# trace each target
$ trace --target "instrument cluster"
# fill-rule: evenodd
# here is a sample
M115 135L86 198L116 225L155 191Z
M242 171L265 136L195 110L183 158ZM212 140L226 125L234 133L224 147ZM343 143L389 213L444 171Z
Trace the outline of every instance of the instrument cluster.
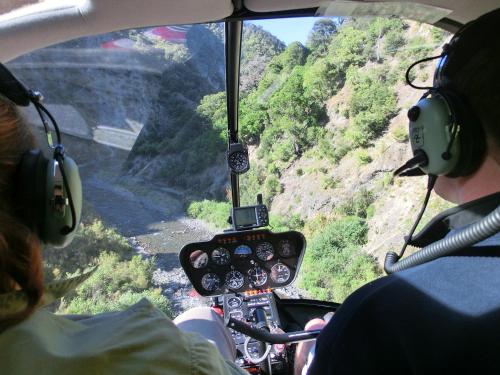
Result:
M205 242L191 243L182 248L179 256L183 269L198 293L204 296L210 296L228 293L237 293L249 290L261 290L285 286L291 283L295 278L301 262L305 247L305 240L302 234L294 231L279 233L273 233L267 230L251 230L230 232L216 235L212 240Z

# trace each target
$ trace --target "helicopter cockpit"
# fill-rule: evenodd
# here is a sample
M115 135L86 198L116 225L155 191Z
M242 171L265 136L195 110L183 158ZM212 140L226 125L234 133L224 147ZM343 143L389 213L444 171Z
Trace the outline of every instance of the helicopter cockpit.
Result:
M437 56L461 25L499 6L499 1L472 2L434 1L272 1L153 1L140 6L132 0L81 1L15 0L0 6L0 60L29 86L41 90L37 97L59 121L60 134L52 134L33 108L22 110L39 143L47 144L63 136L66 149L78 163L83 187L82 223L68 252L49 246L44 251L46 282L58 281L98 261L101 269L52 309L58 314L94 314L122 309L146 297L171 318L193 307L208 306L224 319L236 348L236 365L252 374L293 374L296 344L316 340L321 330L304 330L308 321L315 318L329 320L352 292L383 275L436 257L451 248L449 244L417 254L417 240L406 259L388 251L408 241L432 215L451 206L443 200L429 196L433 186L422 177L402 180L392 173L398 168L409 174L422 163L410 145L429 136L414 127L409 137L407 122L419 122L412 109L423 93L409 90L406 82L420 82L422 86L432 85L434 66L428 56ZM479 227L469 228L475 242L499 228ZM416 61L423 62L411 70L406 69ZM409 236L404 238L417 215ZM416 215L423 199L425 207Z

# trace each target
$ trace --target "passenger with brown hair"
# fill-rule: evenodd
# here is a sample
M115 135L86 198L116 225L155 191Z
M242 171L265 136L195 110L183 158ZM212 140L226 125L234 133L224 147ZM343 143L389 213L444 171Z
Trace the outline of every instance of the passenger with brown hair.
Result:
M36 147L34 138L27 124L21 116L15 103L5 96L0 96L0 374L138 374L246 374L234 364L235 348L230 334L217 314L207 307L190 310L173 321L145 299L124 311L87 316L65 316L54 314L42 307L83 280L85 275L51 285L44 285L42 268L41 239L35 218L29 216L34 207L27 207L34 202L26 197L29 186L20 186L20 166L33 151ZM16 79L0 64L0 92L4 89L1 78ZM21 96L29 93L21 90ZM34 101L23 98L24 102Z
M35 141L25 122L21 118L15 105L4 97L0 97L0 294L10 293L16 291L23 291L26 297L25 308L12 312L4 305L0 306L0 331L27 318L35 309L41 300L43 292L43 278L41 252L39 239L20 219L17 214L23 204L15 199L15 186L14 182L18 166L22 156L26 151L35 148Z

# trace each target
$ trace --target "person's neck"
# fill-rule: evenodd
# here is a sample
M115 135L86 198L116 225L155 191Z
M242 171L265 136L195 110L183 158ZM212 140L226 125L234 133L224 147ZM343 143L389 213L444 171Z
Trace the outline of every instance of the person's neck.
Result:
M500 191L500 165L492 157L487 157L477 172L471 176L463 177L457 179L458 184L456 191L458 203L463 204Z

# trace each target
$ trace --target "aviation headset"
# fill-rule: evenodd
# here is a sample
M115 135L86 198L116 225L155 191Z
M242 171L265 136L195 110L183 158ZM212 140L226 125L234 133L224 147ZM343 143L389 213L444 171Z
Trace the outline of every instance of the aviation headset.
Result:
M409 137L414 157L403 166L394 172L395 175L410 176L427 174L436 176L445 175L449 177L467 176L475 172L483 161L486 153L486 136L478 118L465 98L452 87L452 78L474 54L491 45L491 38L496 38L500 13L500 9L487 14L465 25L455 34L450 42L444 45L441 55L423 59L412 64L405 73L408 84L414 88L427 90L416 105L410 108L408 112L409 124ZM410 80L409 73L413 67L423 62L432 60L440 58L436 68L432 87L422 87L414 85Z
M413 262L407 262L407 266L396 266L409 244L427 206L433 188L438 176L456 177L469 175L475 172L483 161L486 154L486 137L480 121L463 95L453 88L453 77L458 76L462 67L467 64L467 59L479 51L492 46L492 38L496 38L496 31L500 16L500 9L489 13L463 26L444 47L440 55L422 59L410 65L406 72L406 81L411 87L426 91L417 104L408 110L409 125L409 137L414 157L395 171L393 175L408 176L428 175L427 192L421 209L399 253L387 252L384 268L388 274L395 270L410 267ZM414 85L409 76L411 69L416 65L439 58L431 88Z
M53 153L52 158L47 159L39 149L29 150L23 155L17 169L15 185L15 203L18 207L17 214L38 236L43 243L61 247L68 245L73 238L81 218L82 198L82 187L78 168L74 160L65 154L58 125L54 118L41 102L43 98L40 93L26 88L4 65L0 64L0 94L19 106L28 106L32 103L40 117L46 133L49 147ZM54 145L48 121L45 116L47 116L55 131L57 141Z

